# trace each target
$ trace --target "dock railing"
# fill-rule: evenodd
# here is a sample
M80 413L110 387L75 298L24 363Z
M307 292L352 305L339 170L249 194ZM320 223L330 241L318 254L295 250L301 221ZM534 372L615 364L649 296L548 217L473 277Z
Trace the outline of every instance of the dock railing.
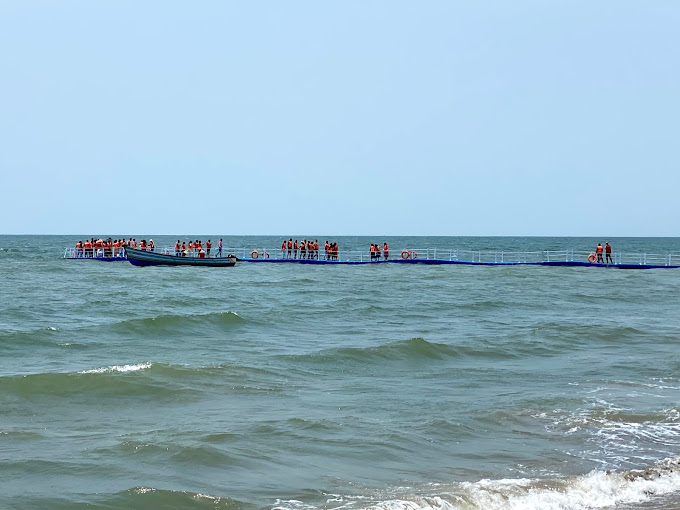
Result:
M588 262L589 255L594 255L593 251L576 251L572 249L535 251L517 250L504 250L500 251L432 248L406 248L399 250L390 250L388 259L412 259L454 261L493 264L526 264L546 262ZM611 253L612 264L671 266L680 264L680 253L659 254L649 253L625 253L619 251ZM270 258L280 260L289 258L288 250L262 248L228 247L222 249L222 258L232 254L241 259ZM367 262L372 260L370 252L358 250L340 250L335 258L330 258L321 248L316 255L305 251L304 260L334 260L348 262ZM126 255L123 249L93 248L88 250L72 248L66 248L62 258L122 258ZM155 248L156 253L176 255L175 247ZM302 250L291 250L290 259L303 260ZM219 257L218 248L212 247L209 258ZM186 256L198 257L196 250L187 250ZM378 260L385 260L382 251ZM607 263L606 254L602 254L605 263Z
M68 259L93 258L125 258L125 251L121 248L116 249L110 248L92 248L86 249L66 248L64 252L63 258Z

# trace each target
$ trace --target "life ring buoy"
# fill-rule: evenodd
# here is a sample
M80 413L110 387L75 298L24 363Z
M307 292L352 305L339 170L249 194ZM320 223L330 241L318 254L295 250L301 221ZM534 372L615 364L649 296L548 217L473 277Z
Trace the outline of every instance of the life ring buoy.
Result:
M259 252L257 250L253 250L251 253L251 258L253 259L257 259L259 255Z
M412 253L407 250L403 250L401 253L401 258L405 260L410 258L411 254Z
M596 255L594 253L590 253L587 258L588 262L593 263L595 263L596 259Z
M416 251L414 250L415 251L411 251L411 256L413 259L417 259L418 257L418 255Z

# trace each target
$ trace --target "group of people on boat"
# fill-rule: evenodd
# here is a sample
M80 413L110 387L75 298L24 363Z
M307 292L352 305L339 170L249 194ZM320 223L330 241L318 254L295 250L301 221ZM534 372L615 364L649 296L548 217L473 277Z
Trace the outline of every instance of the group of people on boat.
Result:
M184 257L190 256L191 257L206 258L211 256L212 244L211 239L209 239L203 244L202 240L197 239L193 241L182 242L178 239L174 246L175 256ZM220 239L217 244L217 251L215 255L217 257L222 257L223 249L223 239Z
M371 261L375 261L380 260L382 254L383 258L384 256L384 260L389 260L389 246L385 241L381 250L380 244L370 244L370 255Z
M128 246L132 248L137 248L137 242L135 238L130 238L126 241L124 238L113 240L110 236L107 240L91 238L84 241L80 240L75 244L75 256L79 258L108 257L120 257L124 256L124 247ZM154 251L155 247L153 239L148 240L141 240L139 244L139 249L147 251Z
M611 257L612 250L611 245L606 241L604 248L599 242L596 248L596 263L613 263L612 256ZM603 252L604 252L606 259L603 259ZM591 258L589 255L589 261Z

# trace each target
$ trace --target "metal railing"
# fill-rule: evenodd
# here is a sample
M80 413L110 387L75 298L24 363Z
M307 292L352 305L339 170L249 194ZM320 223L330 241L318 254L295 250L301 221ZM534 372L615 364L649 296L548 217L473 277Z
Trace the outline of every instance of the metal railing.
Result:
M486 264L526 264L548 262L590 262L589 257L597 259L593 251L576 251L572 249L536 251L514 250L500 251L427 248L408 248L401 250L389 250L389 260L400 259L443 261L453 261ZM351 250L339 250L336 255L327 254L322 248L316 252L261 248L253 249L242 247L237 248L231 247L223 248L221 252L213 247L208 255L205 249L205 258L225 257L231 254L241 259L308 260L327 260L349 262L366 262L374 260L385 260L384 254L372 257L369 251ZM606 259L606 254L602 254L603 263L635 265L645 265L667 266L680 265L680 254L676 253L665 254L611 252L611 263ZM95 248L87 249L65 248L63 258L125 258L124 249ZM158 253L173 255L181 254L173 246L154 250ZM187 257L200 257L197 249L184 250Z
M86 249L66 248L64 252L63 258L67 259L82 258L125 258L125 251L121 248L116 249L112 248L92 248Z

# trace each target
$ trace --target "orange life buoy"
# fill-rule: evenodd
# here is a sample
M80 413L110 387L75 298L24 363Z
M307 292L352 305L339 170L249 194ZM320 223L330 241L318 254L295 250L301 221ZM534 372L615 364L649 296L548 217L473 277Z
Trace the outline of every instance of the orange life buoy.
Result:
M417 259L418 257L418 255L416 251L415 250L411 252L411 256L413 259Z
M412 253L407 250L403 250L401 253L401 258L405 260L406 259L410 258L411 254Z
M251 253L251 258L253 259L257 259L259 255L259 252L257 250L253 250Z
M594 263L596 260L596 255L594 253L590 253L587 259L590 263Z

